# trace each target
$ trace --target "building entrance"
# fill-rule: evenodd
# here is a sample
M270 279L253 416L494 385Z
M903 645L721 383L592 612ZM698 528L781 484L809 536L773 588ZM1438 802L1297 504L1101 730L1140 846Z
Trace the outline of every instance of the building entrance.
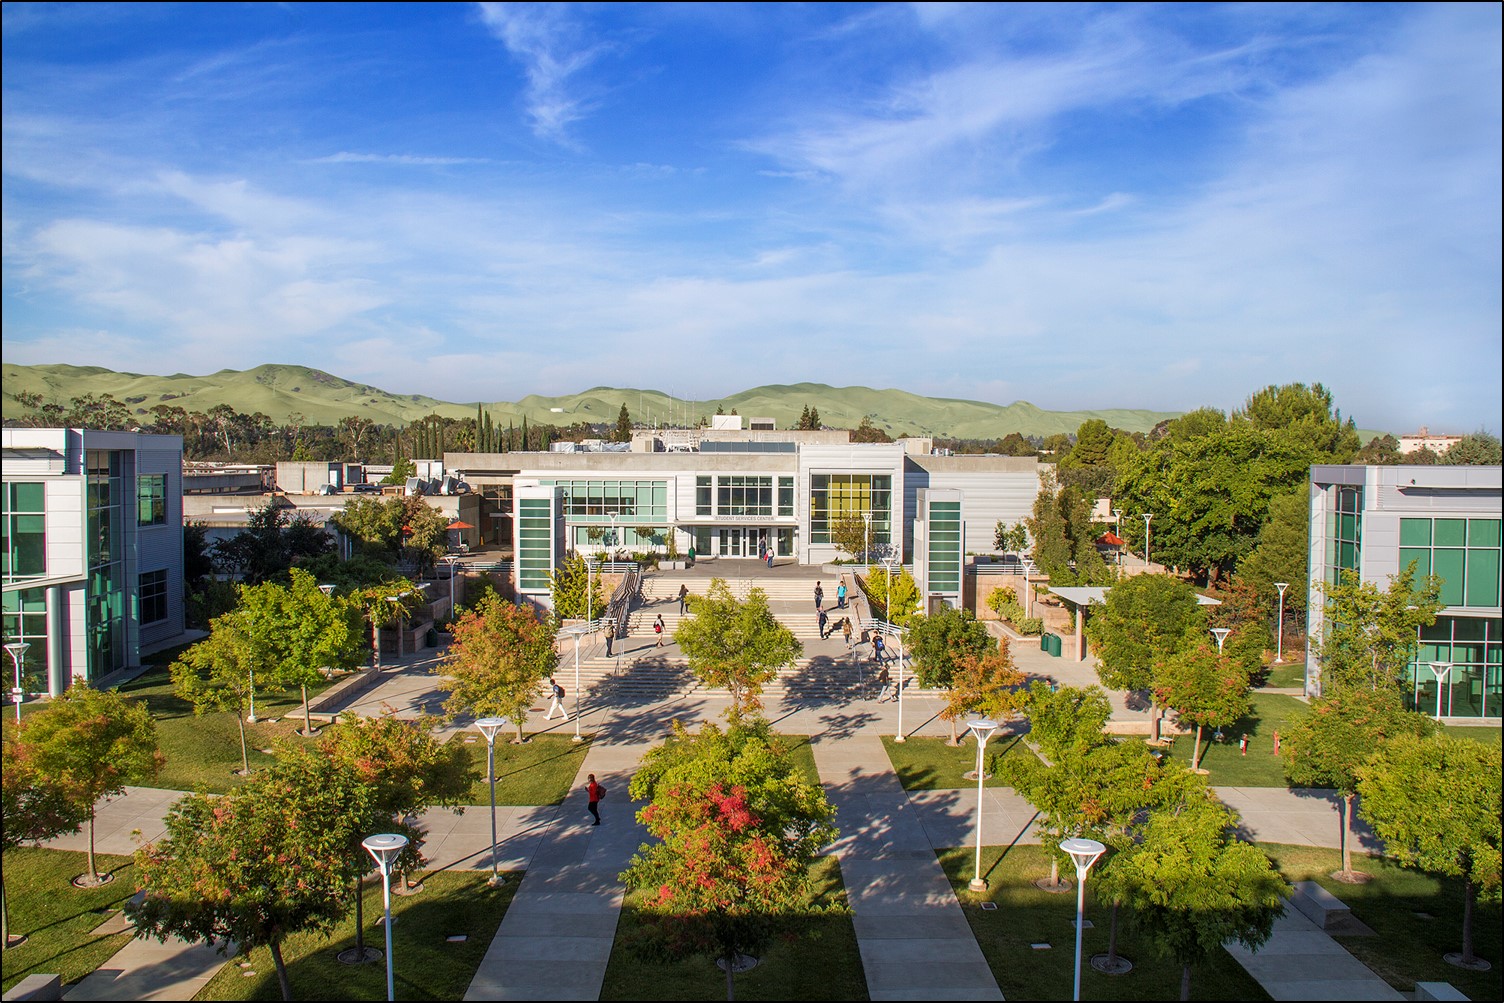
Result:
M766 549L770 542L770 530L765 527L728 527L717 529L717 555L724 557L745 557L758 558Z

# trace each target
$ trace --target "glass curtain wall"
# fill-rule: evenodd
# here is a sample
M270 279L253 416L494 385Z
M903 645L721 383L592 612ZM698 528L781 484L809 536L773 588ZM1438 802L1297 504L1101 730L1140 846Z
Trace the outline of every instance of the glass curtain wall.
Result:
M1439 616L1434 626L1421 628L1418 655L1409 668L1413 706L1423 713L1436 714L1438 678L1430 663L1435 662L1450 666L1441 695L1441 712L1443 716L1500 718L1504 686L1504 622L1497 618L1480 618Z
M88 574L87 583L88 679L94 680L120 667L123 656L127 592L124 581L125 549L128 538L125 525L123 497L123 454L117 450L88 450L86 458L86 483Z
M811 474L811 543L830 543L832 526L848 518L861 519L870 514L871 541L874 545L891 543L892 475L838 474Z

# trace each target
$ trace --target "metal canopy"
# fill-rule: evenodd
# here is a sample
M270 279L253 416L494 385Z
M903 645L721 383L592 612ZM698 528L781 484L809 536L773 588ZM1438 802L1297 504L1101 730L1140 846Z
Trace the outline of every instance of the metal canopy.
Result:
M1105 598L1111 587L1088 586L1084 587L1065 587L1053 588L1046 590L1077 606L1085 606L1095 603L1105 603ZM1221 601L1198 593L1197 598L1198 604L1205 606L1222 605Z

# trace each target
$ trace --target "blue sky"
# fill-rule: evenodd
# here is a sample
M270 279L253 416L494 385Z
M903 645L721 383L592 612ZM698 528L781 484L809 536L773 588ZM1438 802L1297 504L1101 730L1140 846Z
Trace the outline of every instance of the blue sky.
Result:
M429 4L81 5L3 5L3 313L6 362L68 362L150 373L203 372L275 362L306 364L390 390L467 402L624 385L710 399L761 384L813 381L1045 407L1231 408L1266 383L1323 381L1364 428L1499 431L1501 403L1501 14L1499 5L597 5Z

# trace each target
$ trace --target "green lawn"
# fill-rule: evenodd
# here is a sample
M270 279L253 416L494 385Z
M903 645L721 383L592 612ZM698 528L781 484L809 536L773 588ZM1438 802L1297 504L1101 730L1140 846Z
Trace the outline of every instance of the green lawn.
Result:
M1211 737L1212 732L1203 731L1203 753L1200 765L1209 771L1209 782L1218 786L1287 787L1282 757L1273 754L1273 731L1288 734L1292 718L1303 711L1307 705L1293 697L1275 694L1253 693L1253 709L1249 715L1223 731L1224 739L1220 742ZM1193 732L1175 739L1171 752L1171 756L1189 765L1194 736ZM1249 748L1246 756L1240 755L1239 738L1245 734L1249 735Z
M1049 877L1049 862L1042 847L1015 846L1004 854L1002 847L983 847L982 863L991 888L985 893L971 893L967 886L973 874L974 851L963 847L939 851L938 855L1003 994L1006 999L1069 999L1073 986L1075 895L1044 892L1033 884L1037 879ZM1135 963L1132 972L1119 976L1102 975L1083 962L1082 999L1163 1000L1179 998L1181 970L1178 965L1160 958L1124 921L1119 931L1118 952ZM1191 994L1194 999L1233 1000L1269 1000L1261 986L1224 950L1214 957L1192 970ZM1086 916L1095 925L1084 933L1083 958L1107 951L1111 913L1093 898L1088 881ZM985 911L979 907L987 899L998 904L995 910Z
M569 793L590 746L590 739L574 744L570 736L553 734L532 736L525 744L514 745L499 733L495 743L496 797L498 805L550 805L562 803ZM470 805L489 805L489 789L486 777L486 742L476 732L463 732L450 740L463 743L469 754L477 779L463 803Z
M1303 686L1305 677L1305 664L1303 659L1299 661L1292 661L1288 660L1276 666L1272 665L1268 666L1268 672L1263 685L1269 687L1285 688Z
M151 786L177 790L201 789L213 793L223 793L245 782L245 778L235 774L241 767L239 733L234 715L223 711L196 716L191 704L174 695L167 665L160 665L119 688L124 695L145 700L157 723L158 741L166 762ZM275 721L301 707L301 695L296 691L285 694L258 693L256 701L257 724L245 726L250 764L253 770L270 765L274 757L258 750L274 748L280 742L302 743L308 741L295 733L302 721ZM309 689L310 699L329 684L323 683Z
M804 779L813 786L820 787L820 780L809 737L802 735L778 735L777 737L785 743L790 758Z
M1448 981L1472 1000L1504 999L1504 929L1499 902L1476 905L1474 911L1474 950L1494 966L1487 972L1469 972L1445 963L1443 955L1461 950L1463 891L1461 882L1403 868L1387 860L1354 855L1354 867L1375 877L1365 885L1345 885L1328 877L1341 866L1337 850L1269 844L1263 846L1291 882L1313 878L1350 907L1355 917L1373 930L1376 936L1343 936L1337 941L1401 992L1413 993L1417 981Z
M520 878L513 878L497 889L487 887L487 872L447 871L423 875L424 891L410 896L393 896L394 980L398 1000L457 1000L462 999L507 910ZM282 949L295 999L382 1000L386 998L384 961L348 967L337 960L337 954L355 944L354 910L331 934L300 934L288 938ZM281 1000L281 995L269 951L262 947L226 965L195 997L201 1000ZM365 887L364 911L366 944L384 950L381 885L373 882ZM465 942L448 942L447 936L466 935Z
M101 872L114 874L114 880L98 888L81 889L71 886L71 880L86 871L85 853L23 847L4 852L3 863L6 898L12 935L27 935L26 943L4 951L3 984L5 990L31 974L59 974L65 984L74 982L98 968L130 939L128 932L100 937L91 934L135 892L133 865L128 857L96 854L96 863Z
M928 790L961 788L975 785L975 779L967 780L963 775L974 770L976 765L976 748L974 740L965 737L959 746L949 746L943 737L912 737L902 743L895 742L891 736L884 736L882 740L895 772L906 790ZM1002 755L1034 755L1018 737L1006 735L989 741L986 752L989 764ZM985 781L987 786L1002 786L1002 782L994 776Z
M850 913L838 912L810 917L807 927L768 950L755 968L736 976L735 993L738 1000L867 1000L866 983ZM629 946L643 929L643 918L636 908L644 893L634 892L626 896L600 1000L689 1000L724 999L725 974L703 955L674 961L645 958ZM833 856L818 860L814 870L816 890L813 900L821 904L845 902L839 866Z
M1443 733L1450 737L1462 738L1497 747L1504 743L1504 733L1499 726L1469 726L1443 725Z

